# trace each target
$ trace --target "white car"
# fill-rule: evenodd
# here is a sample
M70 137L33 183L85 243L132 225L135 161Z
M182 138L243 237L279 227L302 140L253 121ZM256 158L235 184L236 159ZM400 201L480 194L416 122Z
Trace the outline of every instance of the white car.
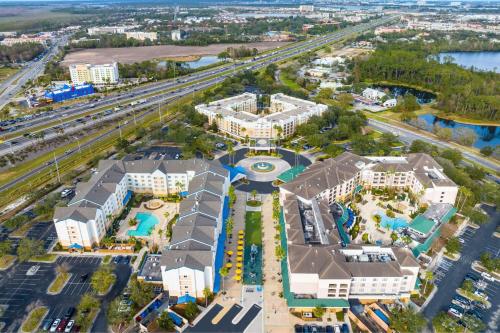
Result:
M478 289L474 292L474 296L475 295L484 299L484 300L488 300L488 296L482 291Z
M56 330L59 325L61 321L61 319L56 319L52 324L50 328L49 332L56 332Z
M481 276L485 279L489 281L494 282L496 279L492 276L489 274L485 272L481 273Z
M65 328L64 332L67 333L71 332L71 331L73 327L75 322L74 320L70 320Z

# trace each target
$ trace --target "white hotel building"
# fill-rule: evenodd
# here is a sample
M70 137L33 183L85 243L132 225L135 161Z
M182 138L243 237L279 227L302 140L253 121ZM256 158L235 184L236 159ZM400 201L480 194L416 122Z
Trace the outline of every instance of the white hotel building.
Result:
M77 84L90 83L98 85L115 84L119 82L119 77L118 64L114 62L115 63L94 65L90 64L73 64L69 66L69 69L72 83Z
M422 202L454 204L458 188L450 179L445 176L441 167L428 154L411 154L405 157L363 157L347 152L335 158L314 163L292 181L280 186L280 199L283 209L283 217L286 235L287 263L290 291L297 298L328 299L387 299L408 298L415 287L419 266L412 253L408 249L355 244L346 244L337 225L339 215L335 213L334 203L344 201L361 188L378 188L382 187L407 188L418 196Z
M292 135L295 131L297 126L307 122L312 116L320 116L328 109L326 105L316 103L289 96L279 93L270 96L270 106L260 111L257 106L257 95L250 93L242 93L244 94L205 104L196 105L197 112L206 115L210 124L215 123L220 131L241 139L248 137L251 139L276 139L279 135L283 138Z

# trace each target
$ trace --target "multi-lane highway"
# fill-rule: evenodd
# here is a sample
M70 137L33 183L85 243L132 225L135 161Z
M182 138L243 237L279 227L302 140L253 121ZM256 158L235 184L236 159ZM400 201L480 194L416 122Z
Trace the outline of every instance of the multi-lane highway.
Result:
M96 102L75 105L64 110L59 109L56 111L48 112L33 119L11 125L11 129L8 133L10 138L0 144L0 154L14 153L31 145L35 142L32 138L41 127L49 126L43 130L45 139L51 139L63 133L68 134L89 126L93 126L96 122L117 117L126 113L147 107L164 101L168 97L180 91L186 92L184 86L193 86L198 90L201 81L206 82L216 83L238 71L246 69L254 70L270 63L282 60L316 48L343 38L349 35L360 32L385 23L394 18L389 17L345 29L338 32L316 38L255 57L254 59L232 65L196 73L173 80L156 83L133 89L125 93L113 95ZM91 113L94 111L92 118L98 118L94 121L87 121L83 115ZM139 105L130 105L131 100L147 100ZM119 109L115 109L116 105L122 105ZM79 119L75 119L78 115L82 115ZM106 110L107 106L111 109Z
M256 70L264 67L271 63L278 62L318 48L357 33L368 30L394 19L394 17L386 17L371 22L347 28L334 33L319 37L265 54L243 63L238 63L233 66L206 71L161 83L158 83L134 90L121 95L117 95L96 103L91 107L101 109L107 106L116 104L125 100L129 101L136 96L138 100L143 100L141 104L123 106L117 111L112 110L98 111L89 118L67 119L89 111L89 107L80 105L64 111L62 115L43 117L38 121L29 123L27 128L56 120L57 123L46 129L45 134L46 139L60 135L62 126L64 130L64 134L68 134L93 125L98 122L137 112L136 122L144 117L157 111L156 105L160 103L167 104L196 91L202 90L221 82L236 72L244 70ZM21 135L11 139L0 145L0 153L7 153L31 144L33 140ZM5 190L51 166L52 162L47 165L41 165L22 176L7 183L0 187L0 192ZM79 148L83 149L119 130L119 126L84 144ZM74 149L57 158L62 159L67 158L80 150ZM149 107L149 110L140 114L138 111ZM153 94L147 98L143 96Z
M9 102L9 100L19 92L24 84L30 80L32 80L39 76L44 70L46 63L59 52L59 47L67 44L68 37L65 35L57 39L53 43L41 58L27 62L21 70L0 84L0 110Z

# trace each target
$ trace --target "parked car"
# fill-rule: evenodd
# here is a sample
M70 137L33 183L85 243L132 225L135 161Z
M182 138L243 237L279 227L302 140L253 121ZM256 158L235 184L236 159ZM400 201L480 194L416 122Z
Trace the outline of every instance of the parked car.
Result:
M297 324L294 327L294 332L297 333L303 333L304 331L303 332L303 327L301 325Z
M115 264L119 264L121 262L122 258L122 256L120 255L115 257L114 256L113 263Z
M485 272L481 273L481 276L485 279L489 281L494 282L495 280L495 278L489 274Z
M488 300L488 295L481 290L480 289L477 289L474 291L474 295L481 297L485 300Z
M66 326L66 328L64 330L65 333L67 333L71 332L75 322L74 320L70 320Z
M325 332L328 333L334 333L334 329L333 326L329 325L328 324L325 328Z
M59 332L63 332L68 322L68 320L66 319L62 319L57 327L56 331Z
M56 332L57 328L59 325L61 321L61 319L55 319L52 324L49 331L52 332Z
M89 273L85 273L81 275L80 278L80 282L85 282L89 276Z
M482 302L478 301L473 301L472 303L473 307L481 309L487 309L486 305Z
M459 295L455 295L452 300L452 302L466 309L470 307L470 301L466 298Z
M335 333L341 333L340 326L338 325L334 325L334 327Z
M69 307L66 312L65 314L65 318L68 319L72 317L75 311L75 308L73 307Z
M349 333L349 326L345 323L343 325L342 323L341 331L342 329L342 333Z
M480 279L477 276L470 273L468 273L467 275L466 273L465 279L471 280L473 281L477 281Z
M474 282L474 286L478 289L484 290L487 286L487 282L484 280L481 280Z
M53 320L52 318L47 318L45 319L44 319L42 323L41 328L44 331L48 331L51 327Z

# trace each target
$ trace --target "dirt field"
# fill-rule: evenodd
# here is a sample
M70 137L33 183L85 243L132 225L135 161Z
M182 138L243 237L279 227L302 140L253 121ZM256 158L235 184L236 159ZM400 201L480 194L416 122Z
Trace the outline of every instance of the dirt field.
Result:
M191 56L216 55L230 47L239 47L243 45L248 48L257 48L260 52L290 44L286 42L255 42L257 43L235 44L215 44L207 46L185 46L163 45L143 47L111 48L87 49L74 52L68 54L63 61L63 65L68 66L75 63L92 63L94 64L107 63L114 61L122 63L130 63L139 62L147 60L171 58Z

